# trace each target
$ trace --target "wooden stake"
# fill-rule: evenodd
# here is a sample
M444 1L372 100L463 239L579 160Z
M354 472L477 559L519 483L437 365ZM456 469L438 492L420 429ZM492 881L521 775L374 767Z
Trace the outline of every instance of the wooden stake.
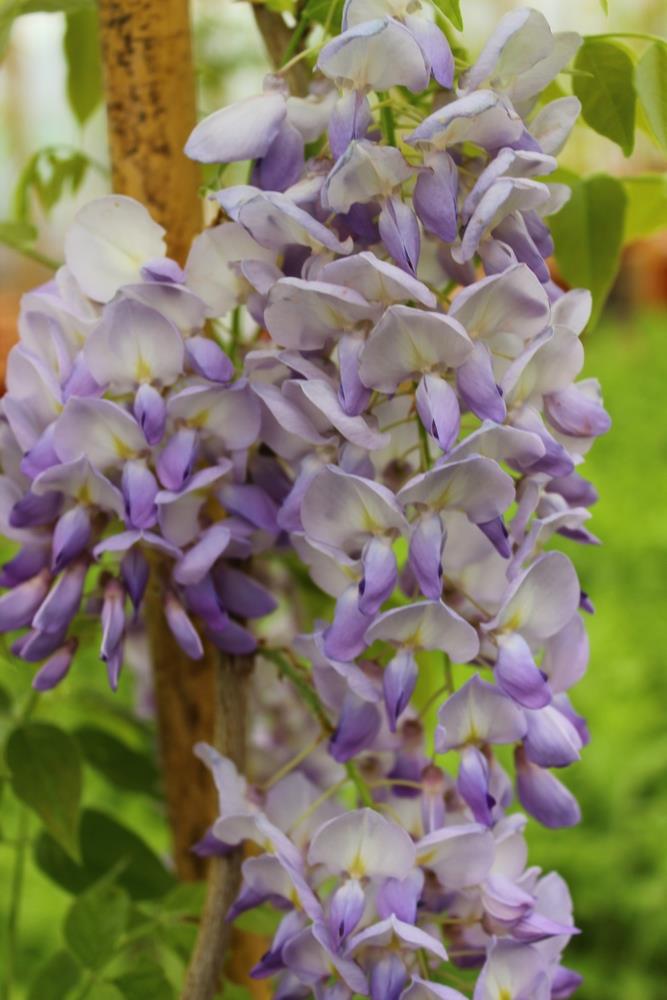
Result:
M194 235L201 230L202 216L198 188L200 181L198 166L184 155L183 147L196 122L195 82L188 3L184 0L99 0L100 24L113 190L140 200L166 229L169 253L182 264Z

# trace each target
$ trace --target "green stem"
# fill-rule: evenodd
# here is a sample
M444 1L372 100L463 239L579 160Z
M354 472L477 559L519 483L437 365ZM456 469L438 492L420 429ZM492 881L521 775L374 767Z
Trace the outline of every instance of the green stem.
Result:
M376 805L370 790L368 786L360 774L356 765L349 760L345 765L346 771L350 780L355 786L361 800L365 806L375 809Z
M428 471L431 467L431 457L427 431L422 424L421 419L417 418L417 422L419 437L419 444L422 463L423 467L423 471Z
M288 45L283 56L282 66L288 63L296 53L304 34L311 22L306 18L302 16L293 32Z
M451 658L445 652L443 654L445 681L445 686L450 695L454 693L455 688L454 683Z
M259 654L276 664L280 673L287 677L297 690L312 713L326 732L330 733L333 728L316 692L308 681L307 676L301 669L291 663L287 657L279 650L262 648Z
M15 859L11 882L9 900L9 909L7 921L5 975L2 996L3 1000L10 1000L12 993L12 988L16 961L18 942L18 934L28 839L29 816L27 808L21 807L19 813L17 842L15 852Z
M382 130L389 145L396 146L396 137L393 116L391 108L388 104L382 103L380 107L380 115ZM378 93L381 103L388 99L388 95L384 93Z

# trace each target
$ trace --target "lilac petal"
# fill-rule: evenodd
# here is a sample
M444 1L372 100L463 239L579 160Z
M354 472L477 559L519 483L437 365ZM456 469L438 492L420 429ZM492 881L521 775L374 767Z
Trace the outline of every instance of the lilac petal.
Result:
M356 927L362 917L366 903L364 891L357 879L349 879L333 893L329 907L328 922L332 937L339 944L343 942Z
M468 222L484 195L500 177L529 177L551 173L556 168L557 164L555 159L540 152L518 150L506 148L499 153L480 174L473 188L467 196L463 207L462 214L464 221Z
M308 865L322 865L327 873L334 874L345 873L353 878L374 877L397 878L402 879L408 876L415 864L415 847L408 833L400 826L372 809L365 808L342 814L326 822L313 836L308 852Z
M382 921L393 914L400 920L406 923L416 923L418 905L424 885L424 874L418 869L414 869L404 878L391 877L384 880L378 889L375 902L378 915Z
M227 383L233 378L234 370L232 362L216 342L208 338L200 336L188 338L186 345L186 351L189 363L196 373L214 382Z
M105 588L103 605L101 613L102 637L100 655L102 660L109 662L122 640L126 625L124 609L125 595L122 585L116 580L111 580Z
M410 537L409 552L409 565L417 580L422 594L432 600L439 600L442 593L442 556L446 538L446 533L439 513L424 513L413 525Z
M583 982L583 978L580 974L561 965L559 965L554 972L551 985L551 1000L568 1000Z
M60 460L55 450L53 439L54 435L54 425L50 424L38 440L28 450L21 462L20 468L22 473L30 479L36 478L39 474L48 469L59 464Z
M123 583L129 595L135 610L139 609L144 596L149 576L149 565L142 551L137 545L128 550L121 561L120 568Z
M91 524L90 517L86 509L77 505L61 516L53 529L52 568L55 573L59 573L67 564L80 555L86 548L91 536Z
M229 622L229 616L221 600L220 593L216 587L211 576L207 576L196 584L186 587L185 592L189 609L201 618L213 633L222 632Z
M278 92L269 92L236 102L217 111L207 117L194 128L185 147L185 153L192 159L208 163L227 163L236 161L255 160L264 156L285 120L287 108L284 96Z
M550 638L546 643L541 668L547 675L551 689L556 694L567 690L580 680L586 671L589 655L589 644L587 632L579 615L575 615L564 627Z
M480 247L480 243L492 232L500 239L504 239L515 249L514 240L507 238L507 230L503 224L508 218L512 218L520 212L527 212L546 205L550 196L550 190L545 184L529 179L503 177L492 184L480 199L467 224L459 246L453 249L452 255L457 262L464 263L472 260ZM524 256L517 253L517 259L524 260Z
M607 432L611 425L611 420L599 401L577 385L573 386L545 397L544 401L546 414L552 426L562 433L573 437L597 437Z
M504 996L535 1000L550 1000L550 991L545 970L545 962L538 949L530 945L517 943L506 939L494 940L487 953L488 957L477 982L472 1000L499 1000Z
M369 302L379 302L385 305L413 300L431 310L437 306L437 299L427 286L391 263L381 260L368 250L349 257L333 261L325 266L321 273L321 279L354 289Z
M351 251L351 241L340 242L331 231L306 211L298 206L285 194L278 192L261 192L257 189L250 189L250 196L244 199L238 210L237 220L261 246L271 250L282 251L286 246L297 245L312 248L316 246L328 249L335 253L346 254ZM221 202L222 195L218 194L216 199ZM229 198L229 188L225 193Z
M49 633L60 633L69 623L79 609L87 570L86 562L79 562L69 565L57 580L35 614L32 620L33 626L41 631Z
M222 486L219 495L221 502L226 510L241 517L255 527L272 534L277 534L277 504L262 487L252 483L246 484L229 483Z
M176 582L184 586L195 584L201 581L227 547L231 539L231 533L229 529L224 523L214 525L203 532L199 539L183 556L176 565L173 572L173 577Z
M497 802L489 792L489 770L486 758L476 747L468 746L462 751L457 781L457 790L471 810L476 821L487 827L491 827L493 823L492 811Z
M283 192L300 179L304 169L304 141L300 131L287 121L284 121L264 154L257 160L252 176L257 179L259 187L265 190Z
M183 651L193 660L201 659L203 655L203 648L201 640L195 628L183 607L175 596L168 592L164 599L165 616L169 627L174 637Z
M524 753L518 749L516 755L517 777L517 791L522 806L543 825L550 828L570 827L579 823L581 816L579 805L570 791L550 772L528 761Z
M472 352L473 345L462 326L456 321L438 313L421 310L401 305L393 305L385 311L381 319L375 327L362 353L359 375L365 385L390 394L409 376L431 371L442 371L460 366Z
M380 213L378 222L380 237L385 247L397 265L410 274L415 276L419 260L421 239L417 219L411 207L399 198L394 196L385 201Z
M323 74L339 84L344 84L353 89L362 91L368 88L381 91L401 85L416 93L424 89L428 81L429 72L421 48L406 27L392 18L384 18L365 22L344 32L333 39L320 51L317 66Z
M372 745L381 727L381 715L376 705L360 698L350 691L345 696L338 720L337 726L328 744L329 755L338 763L344 763L356 756L363 750Z
M400 650L386 666L383 675L383 691L390 731L396 733L397 721L407 707L416 685L418 672L414 654L409 650Z
M164 434L166 419L166 404L160 392L152 385L145 383L140 385L135 396L133 408L134 415L142 430L149 445L154 445L160 442Z
M82 457L69 462L62 463L47 469L39 474L32 484L33 492L42 494L54 489L62 492L71 497L82 505L92 505L103 510L108 510L122 517L124 512L123 494L108 479L96 470L86 458Z
M239 656L252 654L257 649L257 642L251 632L229 618L222 629L211 633L211 637L216 647L226 653Z
M534 897L523 890L506 877L502 875L492 873L487 877L482 888L482 902L488 916L495 922L505 927L512 927L518 923L534 909L535 903Z
M399 150L392 146L383 146L367 140L354 140L339 158L326 178L322 192L322 202L325 208L340 213L347 213L354 204L374 202L399 186L413 175L414 171L407 163Z
M173 558L179 558L181 554L180 550L158 534L148 531L131 530L109 536L96 545L93 551L93 555L97 560L104 552L127 552L138 543L142 543L163 553Z
M418 414L423 425L427 431L437 442L443 451L447 452L457 439L460 428L460 412L456 393L446 381L435 375L424 375L420 381L415 396Z
M567 141L581 110L581 104L577 97L562 97L550 102L543 106L535 117L531 121L531 133L539 144L544 153L554 156L559 154Z
M125 518L127 526L131 528L146 529L153 527L157 520L157 508L155 502L159 487L156 479L143 461L132 461L125 464L122 476L122 490L125 502Z
M333 156L337 159L343 154L353 140L358 139L365 139L373 120L367 97L360 90L352 90L343 93L335 105L329 122L328 133L330 146Z
M277 602L273 595L251 576L235 568L222 564L216 573L216 587L223 605L229 612L242 618L261 618L273 612L277 606Z
M62 501L60 494L54 491L44 492L40 494L30 491L14 504L9 515L9 525L13 528L26 528L37 527L49 524L58 516Z
M72 637L67 643L54 653L50 657L35 676L32 683L33 689L42 692L53 689L63 680L68 673L78 646L78 640Z
M564 767L580 759L581 739L575 727L556 706L547 706L536 711L527 711L526 715L528 728L524 740L524 746L528 760L542 767Z
M419 175L413 193L413 200L415 211L426 230L448 243L454 242L458 233L458 213L457 204L458 182L458 171L452 159L446 152L433 154L426 159L425 167Z
M516 940L532 943L544 941L550 938L560 938L564 935L571 936L580 932L570 924L563 924L537 912L532 912L520 920L512 929L512 935Z
M500 274L484 278L463 289L454 299L450 312L467 330L474 332L476 338L484 341L494 350L498 348L504 355L517 356L528 341L533 339L548 327L550 319L550 309L548 297L534 274L525 265L517 264ZM519 315L522 323L516 322Z
M520 634L499 637L499 649L494 671L496 681L501 689L523 707L537 709L549 704L551 700L551 692L545 676L536 665L530 648Z
M148 261L142 266L141 273L141 277L146 281L152 281L179 285L184 283L185 279L185 273L177 262L168 258L157 258L154 260Z
M416 845L418 864L434 871L442 885L450 891L479 884L488 874L492 866L494 855L494 841L491 832L480 824L473 823L461 825L443 827L423 837Z
M405 18L406 25L418 42L430 67L432 75L439 84L446 89L452 89L454 74L454 58L447 38L436 24L417 14L408 14Z
M514 109L498 95L489 90L481 90L461 97L445 105L426 118L406 140L412 145L424 146L442 150L466 141L472 142L493 153L504 146L514 145L524 134L523 122Z
M352 953L364 945L389 949L397 944L413 951L422 949L439 958L441 962L447 962L447 954L441 942L429 934L412 924L407 924L392 915L376 924L372 924L352 937L348 944L348 952Z
M371 966L369 981L370 996L372 1000L399 1000L408 977L404 964L398 954L389 952L385 954L380 953Z
M11 648L13 653L27 662L39 662L50 656L62 646L68 630L69 623L65 623L61 629L52 633L42 632L34 629L24 635L13 644Z
M29 625L47 593L51 576L45 568L33 577L21 583L0 597L0 632L12 631Z
M395 537L407 532L407 526L401 509L393 493L385 486L365 478L347 473L335 466L330 465L319 471L309 484L305 492L301 507L301 516L303 527L308 537L345 551L357 552L370 537L377 536Z
M109 302L120 287L138 279L142 263L165 255L164 229L152 220L146 208L132 198L114 194L93 200L78 211L66 234L64 251L67 266L85 295L98 302Z
M54 433L54 447L61 461L68 462L84 457L99 471L124 463L129 458L141 453L145 448L146 441L142 431L135 419L119 405L105 399L71 397L66 403L62 413L56 423Z
M486 522L478 522L477 525L484 534L492 543L496 550L502 558L508 558L511 554L511 547L509 541L509 534L501 516L499 516Z
M371 537L364 548L361 559L363 568L363 576L359 584L359 608L362 613L369 616L373 616L392 593L397 583L398 573L395 556L392 549L391 541Z
M287 941L282 950L282 956L286 966L296 972L300 981L312 985L330 978L332 966L341 978L353 992L367 995L368 990L365 976L354 962L336 955L331 949L332 943L329 939L328 932L323 933L324 928L315 925L304 930Z
M366 638L367 645L379 639L403 645L410 644L414 649L440 650L448 653L455 662L465 663L473 659L479 651L479 642L476 631L461 617L440 601L425 601L390 610L380 615L367 631Z
M121 642L113 651L106 662L108 683L110 688L114 693L117 689L123 664L123 643Z
M469 435L450 453L447 460L462 458L473 454L511 463L528 466L544 455L545 447L537 434L510 426L499 426L490 421L485 421L480 428Z
M169 399L168 413L175 421L182 421L203 429L216 440L216 444L231 450L245 449L255 442L260 429L261 413L259 402L245 379L241 379L227 387L218 386L210 387L196 385L186 388Z
M339 397L346 414L353 416L361 414L367 407L371 397L371 392L360 379L360 357L364 346L364 342L348 335L341 338L338 347L338 352L340 379Z
M523 738L527 725L523 711L499 689L475 675L443 704L438 713L439 724L436 739L438 752L443 752L479 742L498 744L513 743Z
M536 10L526 9L519 9L504 15L489 38L476 62L465 74L462 79L462 86L468 90L475 90L488 81L496 82L506 78L510 79L532 68L536 62L548 55L553 45L553 38L547 22L543 15Z
M282 278L271 287L264 315L264 322L273 340L281 346L301 350L321 349L334 336L373 316L375 310L360 294L349 288L319 281L308 281L298 278Z
M506 510L514 500L515 492L513 480L493 460L473 455L462 460L443 464L413 478L399 491L398 498L404 505L412 504L438 511L451 510L461 510L475 523L485 523Z
M478 342L474 347L469 357L457 370L456 375L458 392L465 405L482 420L488 419L498 423L504 422L507 411L499 388L495 380L490 352L486 345Z
M401 995L400 1000L466 1000L466 997L457 990L430 980L426 980L413 976L410 985Z
M175 326L157 310L132 299L123 298L108 304L99 323L84 344L84 356L91 374L99 385L110 384L119 391L127 390L140 383L149 381L164 385L171 385L181 373L183 368L184 347L181 335Z
M513 628L521 632L526 640L538 642L553 635L573 618L579 603L580 591L576 571L567 556L558 552L550 552L538 557L532 565L512 583L494 620L485 624L484 628L489 630L504 626L511 621Z
M192 474L197 452L198 436L195 430L187 428L181 428L170 438L164 449L160 452L157 462L157 473L161 484L168 490L176 492L181 490Z
M12 588L34 576L41 570L47 567L49 563L49 553L48 546L43 544L27 544L11 559L2 565L0 576L0 587Z

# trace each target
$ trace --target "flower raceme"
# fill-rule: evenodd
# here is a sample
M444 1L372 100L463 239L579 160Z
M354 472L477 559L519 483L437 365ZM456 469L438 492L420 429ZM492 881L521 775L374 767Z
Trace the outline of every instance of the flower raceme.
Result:
M219 785L222 815L198 850L217 851L250 838L266 852L245 861L243 886L231 916L268 900L285 915L255 975L277 977L275 997L456 999L523 1000L570 997L580 979L559 963L573 928L568 891L559 876L525 866L524 817L513 812L508 750L514 749L517 795L524 810L549 827L569 826L580 818L576 801L552 771L576 761L589 737L567 694L586 669L588 648L580 610L593 610L569 558L547 544L558 536L589 545L597 541L586 526L596 493L577 471L594 439L610 427L596 380L580 377L591 295L583 289L564 292L550 279L548 218L569 196L565 186L547 181L579 111L577 99L540 96L577 50L578 35L552 33L541 14L523 9L505 16L476 61L461 74L427 4L347 0L342 33L322 47L310 95L291 97L279 76L267 78L264 93L212 114L195 128L186 152L205 163L252 161L250 182L213 193L223 219L195 239L184 270L165 257L162 233L138 204L120 197L103 198L80 211L66 239L66 263L53 282L25 297L3 405L3 526L19 551L3 569L0 626L24 631L13 647L25 660L44 663L34 683L43 690L62 680L76 651L76 615L82 605L102 618L101 655L116 685L126 635L158 566L167 623L188 656L201 656L203 634L227 652L250 651L255 641L240 621L267 614L275 599L242 568L244 559L290 547L332 606L330 615L287 644L329 742L293 748L295 762L266 793L245 783L229 762L200 747ZM352 794L365 808L346 812Z

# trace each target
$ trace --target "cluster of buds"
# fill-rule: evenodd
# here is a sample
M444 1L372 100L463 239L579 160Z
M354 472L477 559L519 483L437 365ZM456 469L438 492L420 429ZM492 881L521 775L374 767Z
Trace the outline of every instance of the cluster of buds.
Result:
M577 470L591 443L610 426L595 379L579 379L591 302L586 290L562 291L551 279L546 260L554 249L545 219L568 199L565 186L546 182L580 109L573 96L546 102L540 96L577 51L579 36L553 33L540 13L524 9L506 15L474 64L461 73L429 6L392 0L346 0L342 33L320 49L317 80L307 98L290 96L279 77L268 78L264 94L211 114L192 133L186 150L194 159L221 164L253 160L250 182L215 193L224 220L197 237L183 272L164 256L162 233L135 202L105 198L80 212L66 242L66 266L53 284L26 297L4 405L2 523L22 548L3 571L0 628L28 628L14 647L27 660L48 658L35 683L49 688L67 671L74 642L66 633L82 600L102 609L102 654L116 683L130 603L139 611L152 563L159 564L167 620L182 648L197 657L203 630L225 652L249 651L255 640L234 618L260 617L275 605L271 596L237 566L240 559L288 543L331 602L332 615L289 643L289 655L310 664L300 677L328 734L327 762L322 741L296 751L264 798L209 748L200 748L220 788L222 815L199 850L222 850L250 838L266 852L245 862L243 887L231 916L267 900L287 912L256 975L277 977L276 998L462 1000L453 968L481 968L473 1000L561 1000L575 991L580 978L560 965L560 953L574 931L567 888L558 876L527 867L522 814L512 813L513 783L500 760L513 747L516 791L523 809L549 827L570 826L580 818L576 800L552 772L577 760L589 734L566 694L587 668L587 639L580 612L593 610L568 556L547 547L555 536L595 544L586 524L596 492ZM257 328L238 331L241 305ZM350 781L360 809L345 813ZM215 338L226 329L232 360ZM438 716L435 735L423 723L430 712Z

